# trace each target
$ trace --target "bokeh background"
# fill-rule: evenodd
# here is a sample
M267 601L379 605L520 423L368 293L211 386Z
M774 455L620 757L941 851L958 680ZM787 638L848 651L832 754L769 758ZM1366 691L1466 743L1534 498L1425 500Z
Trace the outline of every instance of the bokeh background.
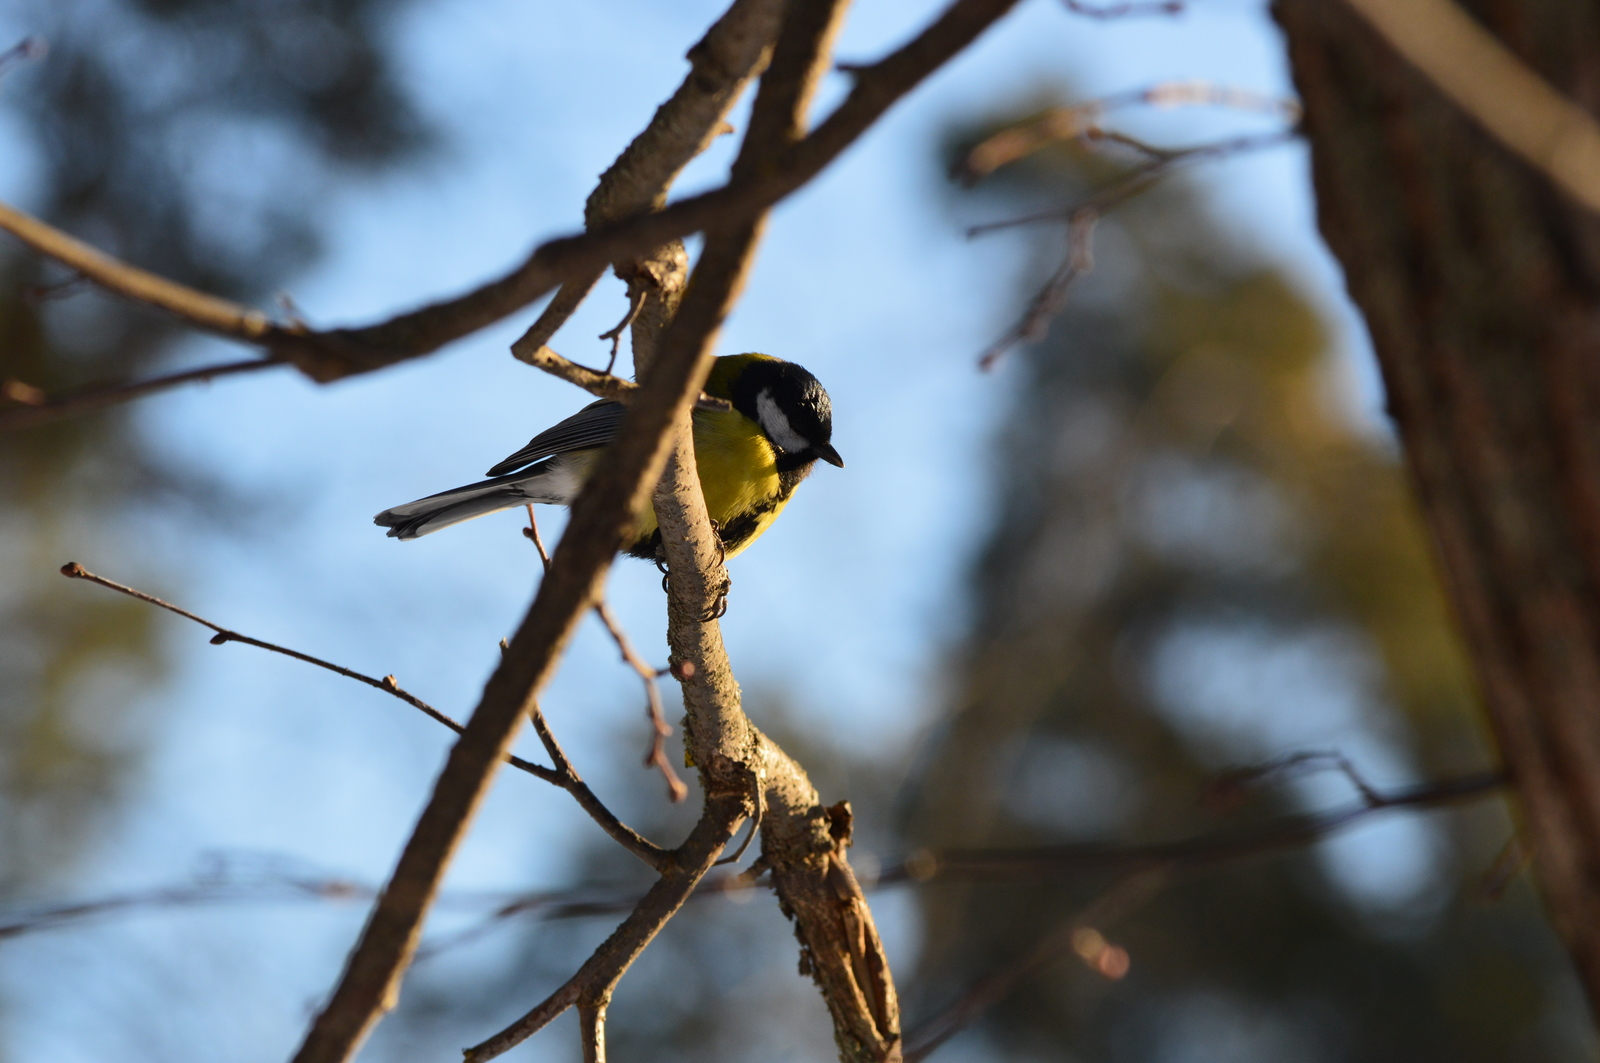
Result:
M811 767L825 799L854 802L864 874L921 846L1166 839L1354 798L1338 775L1301 776L1226 811L1197 800L1218 771L1300 750L1339 750L1381 787L1428 780L1494 763L1407 496L1363 335L1316 234L1300 145L1210 163L1134 202L1100 227L1098 265L1046 338L980 375L975 357L1010 324L1062 251L1059 230L1015 230L968 242L965 227L1065 202L1117 176L1113 162L1055 149L967 191L947 181L948 164L980 135L1047 105L1183 78L1288 94L1280 41L1260 0L1195 0L1180 17L1099 21L1031 0L900 107L821 179L781 206L721 350L763 350L804 363L829 386L846 470L820 469L762 544L738 559L726 633L752 716ZM333 979L366 911L362 897L313 896L293 884L382 881L449 746L443 729L378 693L236 644L213 649L197 627L55 574L65 560L156 592L228 626L400 681L447 712L466 713L537 580L537 563L509 513L400 545L370 526L376 510L468 479L586 399L506 355L532 311L434 357L322 389L285 372L220 381L0 440L0 922L76 901L192 891L0 940L0 1060L283 1059ZM40 34L51 51L0 79L0 196L144 266L267 307L282 293L318 325L368 320L489 277L542 238L577 228L591 183L672 89L718 4L464 0L9 0L0 6L0 44ZM1179 882L1110 928L1133 962L1115 983L1068 959L1049 967L938 1056L948 1060L1585 1060L1596 1054L1586 1012L1525 878L1495 899L1482 882L1512 830L1497 799L1454 812L1391 814L1324 843ZM400 1006L366 1049L370 1059L449 1058L542 998L609 928L608 919L485 918L510 894L584 886L624 897L639 875L561 793L505 773L457 863ZM761 896L707 902L682 916L626 978L612 1012L614 1058L827 1060L828 1023L776 906ZM9 244L0 247L0 374L52 390L235 357L235 352L101 295ZM1106 886L1087 880L885 888L872 898L913 1024L1031 946ZM643 695L598 625L586 626L544 704L580 769L625 817L671 845L692 818L641 768ZM1117 126L1169 145L1273 128L1264 116L1187 108L1121 114ZM916 30L937 5L860 0L838 48L842 60L870 59ZM664 660L659 577L648 565L622 564L610 597L637 644ZM567 356L598 363L624 299L609 280L554 343ZM680 192L718 184L734 149L726 137L686 173ZM516 1051L521 1060L577 1058L567 1021Z

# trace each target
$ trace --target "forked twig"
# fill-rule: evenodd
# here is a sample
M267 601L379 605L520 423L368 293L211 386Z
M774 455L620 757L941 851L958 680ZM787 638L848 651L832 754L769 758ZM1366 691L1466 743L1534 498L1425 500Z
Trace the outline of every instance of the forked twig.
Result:
M652 725L653 735L651 746L644 759L644 766L658 768L667 784L669 799L675 804L687 797L687 787L675 771L665 753L664 740L673 733L665 718L663 704L657 680L660 673L649 665L634 649L606 603L602 599L595 607L596 613L620 651L623 659L643 680L647 697L647 713ZM548 573L550 560L538 530L533 504L527 504L529 526L522 533L533 542Z
M647 712L653 731L651 746L644 759L645 767L655 767L664 777L672 803L680 802L687 796L687 787L678 776L665 752L664 740L674 732L666 721L657 677L658 672L637 654L606 603L602 601L595 606L596 612L617 646L623 659L641 678L647 694Z
M646 302L648 290L641 287L630 296L629 308L619 323L611 329L600 334L599 339L611 341L611 348L605 372L606 376L612 374L619 356L622 336L638 317Z
M1180 149L1158 149L1121 134L1096 134L1088 141L1107 140L1135 148L1151 159L1080 203L1069 207L971 227L967 232L969 238L1006 228L1049 221L1066 222L1067 249L1061 264L1035 295L1021 319L980 355L979 368L988 371L1004 354L1019 343L1041 340L1053 318L1061 312L1073 285L1093 269L1093 237L1096 224L1110 210L1150 189L1178 165L1281 145L1298 135L1292 130L1237 138Z

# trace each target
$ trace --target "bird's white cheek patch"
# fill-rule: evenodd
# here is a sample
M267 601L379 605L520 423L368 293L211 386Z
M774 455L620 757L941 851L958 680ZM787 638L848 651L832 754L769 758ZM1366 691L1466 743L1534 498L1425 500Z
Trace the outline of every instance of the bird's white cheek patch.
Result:
M764 389L757 395L756 406L761 426L772 441L783 451L790 454L799 453L809 448L809 441L794 430L787 417L774 400L769 389Z

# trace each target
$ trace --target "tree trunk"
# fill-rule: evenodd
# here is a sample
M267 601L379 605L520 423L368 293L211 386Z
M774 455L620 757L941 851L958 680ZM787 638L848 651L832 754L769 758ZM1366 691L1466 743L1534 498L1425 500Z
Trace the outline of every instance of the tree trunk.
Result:
M1600 1015L1600 357L1600 221L1558 195L1544 176L1503 151L1343 4L1326 0L1276 0L1310 139L1320 226L1369 325L1406 459L1481 685L1487 714L1515 792L1545 902ZM1595 0L1483 0L1473 11L1497 36L1569 97L1593 113L1600 98L1600 3Z

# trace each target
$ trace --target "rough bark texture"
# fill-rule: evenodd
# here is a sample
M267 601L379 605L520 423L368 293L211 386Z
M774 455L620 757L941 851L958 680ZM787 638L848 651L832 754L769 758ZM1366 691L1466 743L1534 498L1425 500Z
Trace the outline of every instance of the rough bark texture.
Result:
M1322 232L1344 267L1350 292L1366 317L1381 364L1389 401L1449 592L1473 656L1490 722L1516 793L1548 910L1600 1012L1600 359L1600 221L1559 196L1545 177L1497 146L1342 4L1321 0L1276 0L1274 11L1287 36L1294 76L1305 106ZM1501 0L1466 6L1517 54L1592 114L1600 100L1600 4L1593 0Z

